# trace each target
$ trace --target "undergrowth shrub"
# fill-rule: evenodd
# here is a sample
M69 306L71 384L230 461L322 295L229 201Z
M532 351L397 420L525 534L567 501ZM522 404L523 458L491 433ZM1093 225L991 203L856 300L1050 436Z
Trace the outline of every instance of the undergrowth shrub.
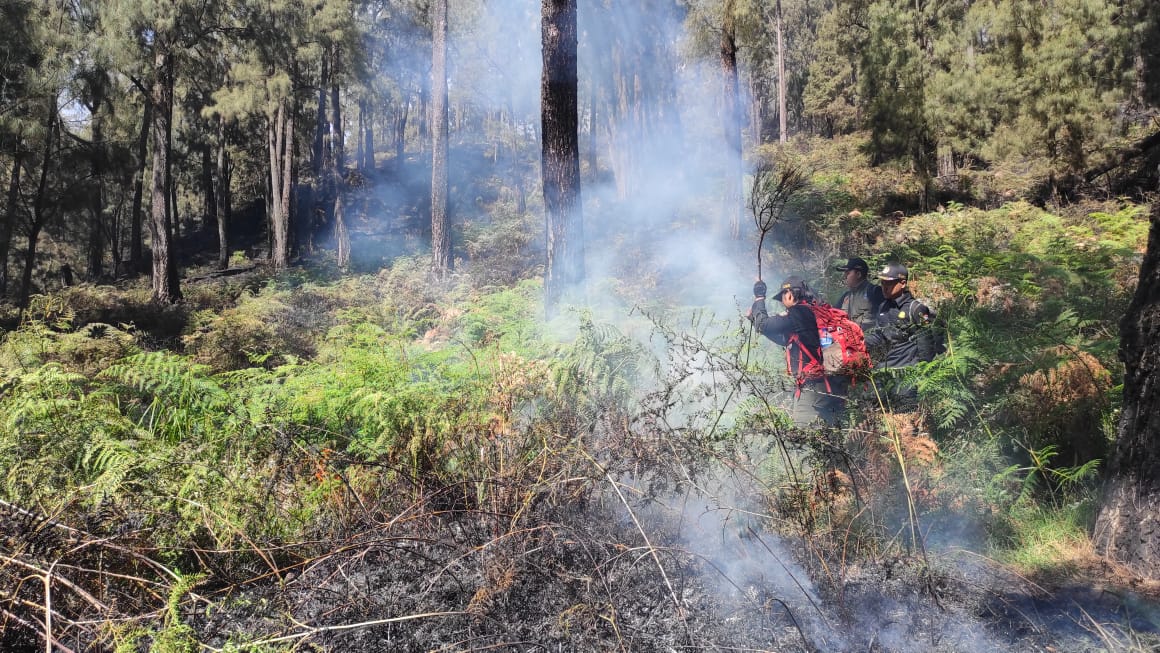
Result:
M312 286L306 286L293 291L281 290L268 286L258 293L241 295L236 306L220 311L200 311L192 315L187 333L181 338L188 354L217 370L234 370L257 364L274 366L295 358L308 358L314 355L314 342L334 324L336 311L348 304L337 293Z
M463 225L463 246L467 255L468 271L478 285L512 285L535 274L542 266L532 250L537 247L542 248L542 231L536 221L535 214L528 212L520 213L512 207L493 212L489 219L485 215L466 220Z
M1104 417L1111 403L1111 374L1095 357L1085 352L1062 346L1042 351L1033 371L1019 376L1013 407L1016 419L1026 430L1026 440L1022 443L1025 448L1038 450L1051 445L1058 447L1062 459L1073 465L1105 458L1111 443L1103 427Z

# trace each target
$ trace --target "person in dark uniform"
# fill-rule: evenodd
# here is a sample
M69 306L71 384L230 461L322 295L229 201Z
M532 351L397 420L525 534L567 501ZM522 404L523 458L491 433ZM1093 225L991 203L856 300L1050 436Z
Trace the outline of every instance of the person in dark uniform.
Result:
M884 381L887 395L896 411L913 410L917 405L917 390L912 381L906 379L899 371L921 362L932 361L941 351L941 340L935 314L931 309L913 296L908 288L909 271L902 263L892 262L886 264L877 275L881 283L884 299L877 309L874 326L866 334L866 346L876 360L875 369L886 371L878 377Z
M845 265L839 266L835 269L844 273L844 283L847 289L841 296L834 306L846 312L850 320L859 325L865 332L875 326L877 309L884 299L882 288L869 280L869 266L863 258L854 257L848 259Z
M780 286L773 298L780 301L787 311L785 315L769 315L766 308L765 297L767 290L765 282L759 281L754 285L754 301L747 315L758 331L774 342L786 348L791 374L795 376L796 389L793 393L790 414L795 426L807 426L819 419L830 425L836 424L844 413L845 397L831 390L832 386L821 372L822 348L817 321L807 302L814 301L814 295L801 277L791 275ZM816 369L818 373L814 375L804 373L808 369ZM811 367L811 360L817 365Z

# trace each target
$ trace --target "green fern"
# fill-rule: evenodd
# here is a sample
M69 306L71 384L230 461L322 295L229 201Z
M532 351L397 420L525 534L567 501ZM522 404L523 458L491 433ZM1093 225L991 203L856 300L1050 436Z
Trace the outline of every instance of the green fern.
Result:
M140 425L167 442L173 442L188 438L215 437L221 416L227 413L231 406L231 397L222 385L209 376L209 367L191 363L187 359L164 352L149 352L129 357L108 368L99 375L100 379L112 382L135 392L138 396L135 406Z

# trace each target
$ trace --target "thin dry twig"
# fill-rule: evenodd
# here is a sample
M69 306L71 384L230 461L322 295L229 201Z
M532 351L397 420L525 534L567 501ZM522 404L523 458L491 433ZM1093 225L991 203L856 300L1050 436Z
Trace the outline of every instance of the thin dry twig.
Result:
M283 642L295 641L323 633L358 629L382 625L435 617L465 616L470 613L463 611L449 611L445 612L430 612L349 624L342 624L327 626L308 627L306 631L257 641L232 645L229 650L246 650ZM208 650L220 653L225 650L202 644Z

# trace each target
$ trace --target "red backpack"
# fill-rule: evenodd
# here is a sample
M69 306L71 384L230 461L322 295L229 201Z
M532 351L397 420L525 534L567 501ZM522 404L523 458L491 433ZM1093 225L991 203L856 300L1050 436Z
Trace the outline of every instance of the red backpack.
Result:
M803 344L796 334L790 336L790 342L797 342L798 360L798 370L794 373L788 346L786 350L788 372L798 380L799 385L809 379L816 379L831 375L861 376L869 371L872 364L865 345L864 335L860 326L849 319L847 313L822 302L806 302L806 306L814 313L822 343L822 360L818 360ZM826 346L827 336L832 342Z

